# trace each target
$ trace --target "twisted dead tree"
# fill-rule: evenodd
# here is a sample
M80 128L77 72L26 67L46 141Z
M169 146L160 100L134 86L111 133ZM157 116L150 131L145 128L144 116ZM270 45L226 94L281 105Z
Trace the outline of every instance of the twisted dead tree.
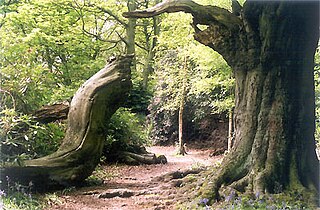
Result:
M219 198L219 190L222 185L232 187L242 191L277 193L286 190L311 193L314 202L317 198L319 183L319 161L316 156L314 135L315 125L315 114L314 79L313 75L314 55L319 37L319 1L248 1L234 13L215 6L203 6L189 0L168 0L146 10L124 13L124 17L139 18L150 17L161 14L181 11L192 14L196 40L221 54L234 71L236 83L234 116L235 120L235 141L233 149L223 161L218 172L207 178L202 196L213 200ZM208 26L203 30L199 29L198 24Z
M24 161L17 163L6 163L0 167L0 172L2 184L6 184L6 175L13 181L17 181L21 183L29 183L31 180L36 188L46 188L55 185L68 185L75 184L87 178L93 171L99 162L105 139L104 128L106 124L106 120L110 119L113 114L124 102L131 87L130 68L133 56L124 56L112 62L93 76L80 87L74 96L71 103L67 121L67 131L62 143L58 150L53 154L37 159Z

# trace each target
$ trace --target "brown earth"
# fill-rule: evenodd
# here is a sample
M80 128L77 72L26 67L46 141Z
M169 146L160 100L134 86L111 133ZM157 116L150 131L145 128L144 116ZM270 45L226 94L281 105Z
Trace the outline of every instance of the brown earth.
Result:
M151 209L155 210L166 209L174 209L174 205L182 199L189 196L180 193L179 189L182 184L182 178L189 174L197 174L207 166L213 165L221 161L223 155L210 157L212 150L206 149L188 149L188 155L182 156L176 156L174 146L164 147L158 146L147 148L147 151L157 154L162 154L166 156L168 160L168 164L146 165L133 166L123 165L109 165L101 166L101 169L95 172L96 177L103 177L103 181L100 185L78 188L59 197L60 203L56 202L46 209L55 210L94 210L98 209L111 210L136 210Z

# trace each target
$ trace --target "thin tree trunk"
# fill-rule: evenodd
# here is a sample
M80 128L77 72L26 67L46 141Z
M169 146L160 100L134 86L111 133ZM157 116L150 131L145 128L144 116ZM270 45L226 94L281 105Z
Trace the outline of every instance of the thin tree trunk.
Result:
M135 55L135 37L136 19L134 18L129 18L128 24L126 26L126 53L129 55ZM127 0L127 7L129 12L137 9L137 6L135 0ZM136 59L134 56L132 64L132 71L135 71L136 69Z
M99 162L105 139L105 135L104 131L106 120L110 119L113 114L125 100L131 87L130 70L132 56L125 56L109 64L93 76L81 86L72 99L68 116L66 134L59 149L53 154L37 159L23 161L16 164L12 163L6 163L1 166L0 172L2 185L6 186L6 175L13 181L17 181L21 183L28 184L31 180L36 188L46 188L52 185L68 185L77 183L87 178L92 172Z
M181 75L182 82L182 86L180 102L179 113L179 121L178 119L179 125L179 138L178 153L179 155L183 155L187 154L186 150L185 149L185 141L183 135L183 125L184 127L183 118L184 111L186 92L186 87L187 83L186 79L187 77L187 73L186 58L184 62L185 62L184 68L182 71L182 77Z
M230 152L233 146L234 142L234 134L233 136L234 132L233 117L233 110L230 110L229 113L228 134L228 147L227 151Z
M160 33L160 17L156 16L157 17L153 17L153 33L152 42L149 49L148 54L145 65L143 71L143 88L146 90L148 86L149 78L150 74L153 72L153 68L155 53L155 48L157 44L158 37ZM160 2L159 0L156 0L156 4Z
M184 142L185 142L183 136L183 121L184 105L184 97L183 95L180 101L179 114L179 136L178 153L179 155L183 155L187 154L185 149Z

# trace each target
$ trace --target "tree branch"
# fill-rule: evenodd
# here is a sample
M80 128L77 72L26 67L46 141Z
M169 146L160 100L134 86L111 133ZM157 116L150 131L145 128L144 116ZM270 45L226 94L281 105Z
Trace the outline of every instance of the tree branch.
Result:
M123 16L127 18L144 18L151 17L165 13L183 12L192 14L194 18L195 24L200 24L209 25L213 23L219 23L225 26L230 29L238 28L238 26L242 24L242 22L239 17L229 12L228 10L214 6L207 5L207 6L200 5L196 3L191 0L167 0L152 7L144 10L139 10L131 12L123 12Z
M114 18L117 22L126 27L127 25L127 23L123 21L116 15L110 10L105 8L99 7L97 7L99 10L105 13L106 13Z
M243 29L243 21L241 17L239 17L225 9L209 5L206 6L197 4L191 0L165 0L165 1L145 10L139 10L131 12L127 12L123 13L123 16L129 18L140 18L153 17L163 13L183 12L192 14L193 18L193 22L192 25L195 30L194 38L199 42L211 48L221 54L227 62L232 68L236 67L235 65L239 63L237 58L241 57L243 53L247 51L248 42L247 39L247 35ZM209 25L204 31L199 29L198 25ZM235 51L235 46L237 47Z

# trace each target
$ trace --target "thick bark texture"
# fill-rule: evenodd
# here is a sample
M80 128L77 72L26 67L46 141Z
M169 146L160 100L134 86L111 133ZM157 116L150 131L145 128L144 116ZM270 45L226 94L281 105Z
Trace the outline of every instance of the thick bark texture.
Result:
M166 12L184 11L194 16L195 39L201 43L210 47L220 53L234 70L236 82L236 89L234 117L235 121L235 141L233 149L224 160L218 174L209 179L205 185L211 189L201 197L219 198L218 190L223 185L229 185L242 191L266 192L277 193L286 190L306 190L313 193L319 193L319 163L315 151L314 128L315 130L313 61L319 35L319 3L315 1L247 1L238 17L224 9L211 6L202 6L188 0L176 1L170 0L144 11L123 14L127 16L148 17ZM207 29L201 31L196 24L204 24L208 25Z
M14 165L8 163L1 167L0 172L2 183L6 184L6 175L13 181L18 181L22 183L34 182L36 188L46 188L51 185L67 185L74 184L87 178L95 168L99 161L104 144L105 136L104 129L106 122L125 100L131 87L130 70L132 56L126 56L118 59L109 64L93 76L79 88L72 100L67 121L68 125L65 137L59 149L53 154L37 159L24 161Z

